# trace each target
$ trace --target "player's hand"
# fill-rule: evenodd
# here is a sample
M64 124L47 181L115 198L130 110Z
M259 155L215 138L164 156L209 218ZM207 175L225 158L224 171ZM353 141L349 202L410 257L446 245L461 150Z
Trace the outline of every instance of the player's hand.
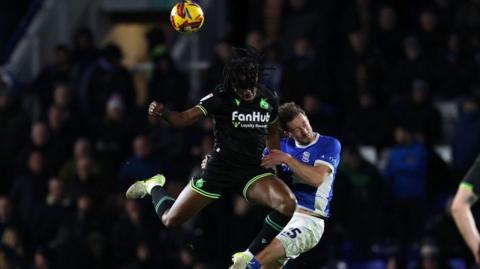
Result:
M273 167L277 165L284 164L288 162L288 160L291 156L279 150L271 150L268 155L266 155L262 158L261 165L262 166L267 168L269 167Z
M155 117L161 117L164 109L164 105L155 101L154 101L150 103L149 108L149 115Z
M202 170L206 169L208 160L209 160L210 156L208 153L202 160L201 163L201 168Z

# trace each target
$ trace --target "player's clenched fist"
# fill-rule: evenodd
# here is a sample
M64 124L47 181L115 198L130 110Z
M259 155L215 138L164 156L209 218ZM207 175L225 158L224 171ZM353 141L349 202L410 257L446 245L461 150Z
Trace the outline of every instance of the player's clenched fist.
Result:
M149 115L154 117L158 117L162 116L163 111L164 109L164 105L155 101L153 101L149 106Z

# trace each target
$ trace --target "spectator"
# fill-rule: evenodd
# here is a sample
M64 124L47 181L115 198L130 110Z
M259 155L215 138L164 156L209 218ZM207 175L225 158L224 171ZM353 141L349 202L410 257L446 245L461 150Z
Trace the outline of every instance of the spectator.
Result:
M369 34L374 30L374 14L376 10L376 7L371 0L356 0L351 3L345 8L344 8L341 20L341 29L343 33L347 33L357 29L366 33Z
M44 249L38 249L35 253L33 259L33 264L32 269L49 269L53 268L52 263L53 257L52 259L51 255L48 250Z
M82 84L80 93L82 104L84 111L93 116L104 115L104 109L108 99L113 95L119 95L124 102L126 111L132 111L135 105L136 100L136 96L131 75L121 62L123 55L120 49L116 44L111 43L103 48L100 58L88 67L82 80Z
M83 123L82 114L81 116L77 97L78 97L72 88L72 84L64 83L59 83L55 85L53 93L53 105L64 110L65 112L65 120L74 128L77 133L80 132L79 127L82 127Z
M431 10L424 10L420 13L419 20L419 34L418 34L421 45L425 55L427 57L431 60L435 58L439 52L440 47L437 45L445 42L445 37L439 29L438 30L437 15Z
M318 84L318 62L316 58L316 51L312 46L311 41L305 38L301 38L294 41L294 53L292 57L288 59L285 65L284 87L285 91L284 99L301 103L303 95L315 92L320 87Z
M73 42L72 60L74 71L74 75L75 81L79 81L83 76L84 73L88 66L96 60L100 56L100 51L96 48L92 32L89 28L85 27L81 27L76 29L74 34L72 44Z
M75 180L76 174L76 167L78 162L82 159L88 158L92 160L92 172L102 178L108 177L106 176L111 173L104 163L104 162L96 158L95 158L91 142L86 138L83 137L76 140L73 147L73 157L69 160L64 163L60 169L58 174L60 179L64 182L66 188L70 193L72 190L72 185Z
M111 163L115 167L120 164L121 161L125 159L129 151L124 145L127 145L132 137L132 123L131 123L127 113L123 98L118 95L113 95L108 100L105 107L106 112L102 119L98 120L93 123L92 129L95 140L95 149L99 154L101 158Z
M338 66L342 81L342 83L345 83L342 90L343 98L347 105L353 105L348 101L355 100L360 91L369 91L375 93L378 91L378 84L385 71L385 62L379 50L372 47L369 43L365 32L355 31L348 34L348 45Z
M25 255L25 251L23 245L23 243L17 230L13 227L7 227L3 233L1 238L0 253L0 265L3 268L10 269L25 268L27 263L27 259Z
M374 38L374 44L377 44L382 53L385 57L386 63L389 70L393 68L393 67L400 58L402 53L402 49L401 45L403 37L403 33L399 27L398 22L397 13L393 7L389 6L384 6L379 9L378 15L378 28L375 33Z
M290 52L295 50L295 44L297 40L304 39L312 38L318 24L317 12L314 6L312 6L309 0L289 0L289 6L291 9L286 19L284 33L282 38L283 48L285 52ZM293 56L287 53L286 56Z
M346 223L350 225L349 230L353 239L358 241L364 248L368 248L371 244L380 242L383 230L382 221L384 218L382 205L385 203L384 190L384 183L377 168L365 160L359 153L357 149L354 148L346 151L346 161L341 166L339 171L349 182L350 187L349 204L351 205Z
M133 156L129 157L123 165L121 166L119 174L119 185L121 191L126 191L127 187L129 186L137 180L142 179L146 179L151 177L160 172L164 173L165 168L163 170L160 160L156 156L152 155L152 151L149 138L143 135L137 135L132 144L133 152Z
M390 140L389 136L391 135L391 127L389 123L389 119L386 114L376 103L375 97L370 92L362 92L358 98L357 104L357 108L350 112L346 119L346 123L344 125L343 136L346 140L346 144L353 145L373 145L379 147L383 147L389 144Z
M414 79L422 79L429 82L431 78L431 68L430 64L423 54L423 49L417 38L411 36L404 39L404 57L399 61L394 69L391 73L389 88L392 96L396 99L407 96L412 83Z
M159 268L159 265L157 261L155 256L152 256L151 249L145 242L140 242L137 247L136 251L136 255L134 261L133 261L121 269L150 269Z
M52 171L58 171L59 168L63 161L71 155L71 151L70 150L75 139L76 133L68 121L67 112L61 108L56 106L51 106L48 111L47 119L50 137L51 141L55 141L53 146L55 154L55 159L52 159L50 165Z
M72 196L76 198L81 195L87 194L92 197L92 201L95 207L102 205L101 201L105 199L106 192L106 188L109 184L112 184L112 178L101 177L100 171L95 170L95 166L92 160L88 155L84 157L80 157L75 163L75 170L76 172L75 177L71 191Z
M463 178L463 177L473 163L476 157L480 152L480 140L478 139L480 136L480 108L478 99L471 97L464 100L461 104L461 112L460 117L456 125L452 141L452 169L454 178Z
M466 56L460 42L459 36L455 33L451 33L447 38L445 47L441 50L437 60L438 62L435 73L435 77L437 81L436 87L439 88L433 93L444 99L449 99L462 96L466 94L472 79L472 75L471 73L473 68L472 63Z
M48 174L47 174L45 166L45 157L40 151L32 151L29 155L26 165L26 170L21 174L14 178L14 183L11 190L12 201L15 205L20 218L21 222L28 223L38 206L46 195L47 191Z
M51 167L50 168L50 163L56 161L55 154L55 149L53 143L50 138L49 130L46 124L42 122L37 122L32 124L30 132L30 139L25 144L19 155L17 166L17 170L20 171L24 170L24 164L26 164L29 156L32 151L36 151L41 152L44 157L45 165L45 171L49 171Z
M10 168L15 166L15 161L18 157L18 152L22 142L26 139L26 135L28 132L28 119L20 109L13 99L13 94L10 89L0 86L0 164L0 169L2 172L0 183L0 193L6 194L11 186L11 179L15 170Z
M433 105L430 92L430 86L426 81L420 80L415 80L412 84L412 93L409 99L399 110L397 115L397 122L402 123L407 123L411 125L415 132L415 135L427 145L433 145L439 143L442 136L442 125L440 113L437 108Z
M391 223L394 238L398 240L405 247L417 240L423 231L423 227L418 223L423 223L425 215L426 197L427 191L426 187L427 181L426 177L427 161L427 152L425 147L420 141L416 140L410 127L397 126L395 130L395 138L396 146L391 149L388 159L385 171L385 182L387 189L391 196L391 213L393 211Z
M258 50L259 51L263 51L265 47L265 44L263 35L260 31L256 30L254 30L248 33L246 38L245 45L251 46Z
M40 101L40 105L43 106L51 104L52 100L52 95L55 83L63 81L70 81L73 76L73 70L71 60L71 52L68 46L63 44L60 44L55 47L53 63L50 64L43 68L42 70L30 87L30 91L38 97Z
M117 259L122 264L134 258L136 247L142 242L147 242L151 238L152 230L146 223L139 204L133 200L127 200L125 203L124 211L120 218L116 222L113 226L112 233L112 239L113 249Z
M51 178L48 183L48 193L44 199L43 203L40 203L33 215L30 222L34 243L38 246L47 246L51 248L57 246L59 242L56 241L59 230L69 210L70 200L65 192L63 184L58 178Z
M187 81L184 74L177 69L167 50L159 54L154 54L153 59L154 69L148 87L148 104L152 101L160 101L172 109L179 110L186 109L188 98L188 88Z

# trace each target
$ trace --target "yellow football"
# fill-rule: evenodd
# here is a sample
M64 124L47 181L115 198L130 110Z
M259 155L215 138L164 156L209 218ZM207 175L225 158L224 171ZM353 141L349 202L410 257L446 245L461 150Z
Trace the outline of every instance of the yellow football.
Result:
M196 3L190 0L186 0L178 3L175 5L173 7L170 14L170 21L173 28L177 31L181 33L192 33L198 31L202 26L204 22L204 16L202 8Z

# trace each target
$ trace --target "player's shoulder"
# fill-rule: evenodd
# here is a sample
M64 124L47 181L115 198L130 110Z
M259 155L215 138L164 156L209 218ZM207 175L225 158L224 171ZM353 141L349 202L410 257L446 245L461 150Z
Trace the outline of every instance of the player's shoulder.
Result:
M316 144L319 147L332 149L330 150L336 150L340 151L341 149L341 145L340 141L336 138L332 136L323 135L319 135L319 136L318 140Z
M282 138L280 142L282 147L290 147L295 146L295 140L293 138L289 137L285 137L283 138Z
M262 84L258 84L258 92L261 97L272 99L277 99L278 97L277 93L272 89Z

